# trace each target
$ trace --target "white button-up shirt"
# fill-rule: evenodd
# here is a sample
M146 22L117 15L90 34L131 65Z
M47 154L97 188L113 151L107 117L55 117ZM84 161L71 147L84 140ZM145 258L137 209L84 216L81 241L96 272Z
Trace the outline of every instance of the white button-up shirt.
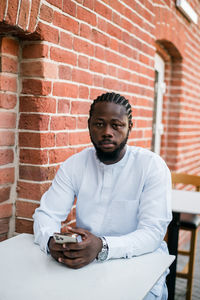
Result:
M77 196L76 213L76 222L77 226L88 230L97 236L104 236L107 241L109 249L108 259L115 258L128 258L157 250L163 252L167 252L167 248L163 239L172 216L171 211L171 177L170 172L164 161L156 154L148 150L138 147L127 146L125 155L120 161L114 164L108 165L101 163L98 159L94 148L88 148L66 160L60 167L50 188L42 197L40 207L36 209L34 216L34 226L35 242L38 243L43 251L47 251L47 242L54 232L59 232L61 227L61 222L65 220L70 211L74 201ZM160 283L155 290L159 291ZM163 283L164 279L159 281Z

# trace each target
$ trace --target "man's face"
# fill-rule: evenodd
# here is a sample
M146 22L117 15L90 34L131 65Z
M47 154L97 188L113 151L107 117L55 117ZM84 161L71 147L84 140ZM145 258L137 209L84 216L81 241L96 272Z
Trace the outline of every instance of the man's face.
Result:
M125 146L128 138L129 132L132 126L129 124L128 119L125 108L121 105L110 102L100 102L95 104L93 113L89 121L89 129L91 140L95 147L98 158L103 162L109 164L114 163L120 160L123 156L125 152Z

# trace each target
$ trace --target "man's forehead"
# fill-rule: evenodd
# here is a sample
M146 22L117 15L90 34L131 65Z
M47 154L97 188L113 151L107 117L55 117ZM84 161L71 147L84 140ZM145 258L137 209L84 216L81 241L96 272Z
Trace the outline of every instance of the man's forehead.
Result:
M111 115L116 118L121 118L125 116L127 116L126 110L124 106L122 105L111 102L98 102L100 103L96 103L94 107L93 116L98 117L109 116L107 115L111 116Z

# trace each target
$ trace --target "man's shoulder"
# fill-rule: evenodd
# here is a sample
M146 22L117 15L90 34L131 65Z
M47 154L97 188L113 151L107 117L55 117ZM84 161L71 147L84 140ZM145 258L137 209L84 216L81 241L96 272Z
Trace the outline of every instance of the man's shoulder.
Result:
M149 162L152 160L165 163L162 157L154 152L148 149L136 146L129 146L130 151L134 157L136 159L144 163Z

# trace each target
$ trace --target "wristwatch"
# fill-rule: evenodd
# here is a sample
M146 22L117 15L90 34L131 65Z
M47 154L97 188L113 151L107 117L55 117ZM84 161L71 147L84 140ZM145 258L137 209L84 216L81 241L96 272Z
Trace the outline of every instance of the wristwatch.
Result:
M97 257L97 261L102 261L106 260L106 259L108 256L108 245L106 239L104 237L100 237L101 241L102 239L102 244L103 244L102 248Z

